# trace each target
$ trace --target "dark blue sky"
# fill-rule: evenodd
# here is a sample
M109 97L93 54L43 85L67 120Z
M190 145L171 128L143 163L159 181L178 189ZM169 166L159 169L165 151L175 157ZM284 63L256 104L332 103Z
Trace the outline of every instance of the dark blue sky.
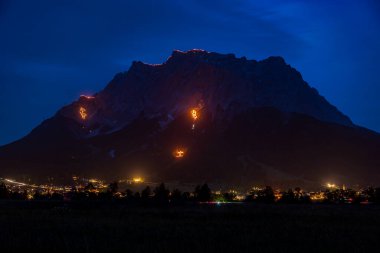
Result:
M301 72L305 80L359 125L380 131L380 63L380 5L376 0L344 1L254 0L194 0L188 1L168 0L108 1L32 0L0 0L0 145L22 137L43 120L51 116L62 106L69 103L84 93L93 93L102 89L116 73L128 69L131 61L136 60L152 63L160 63L166 60L173 49L185 50L197 48L224 53L233 53L237 55L260 60L272 55L280 55Z

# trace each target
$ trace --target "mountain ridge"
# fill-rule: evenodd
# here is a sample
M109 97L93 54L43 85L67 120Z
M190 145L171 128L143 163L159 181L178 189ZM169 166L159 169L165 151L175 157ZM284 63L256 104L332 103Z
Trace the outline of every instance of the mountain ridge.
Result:
M332 105L313 88L304 82L300 73L285 63L283 57L270 57L261 61L249 60L243 57L238 59L232 54L226 54L210 53L203 50L192 50L183 52L176 50L163 64L147 64L135 60L128 71L117 74L105 88L93 97L82 96L76 101L58 112L67 117L80 121L78 110L79 105L84 105L89 113L87 121L90 127L101 125L104 129L94 130L106 133L124 127L142 111L152 114L162 113L175 114L200 105L206 106L215 114L216 106L228 111L229 105L239 106L243 109L250 107L273 106L283 111L304 113L322 120L333 122L353 127L351 120ZM289 94L282 94L289 89ZM167 97L163 102L162 97Z
M354 125L351 120L306 83L299 72L286 63L282 57L272 57L259 61L237 58L232 54L211 53L203 50L191 50L186 52L176 51L162 64L146 64L135 60L128 71L116 74L103 90L92 96L82 96L71 104L62 108L51 118L45 121L28 135L20 140L0 148L0 173L16 175L20 174L42 178L52 174L57 178L69 178L74 174L111 179L129 177L138 166L145 176L155 181L206 182L214 181L228 185L248 185L263 183L281 186L302 185L320 185L323 180L332 179L336 182L357 184L380 182L379 168L380 164L380 134ZM179 148L184 154L184 158L174 155Z

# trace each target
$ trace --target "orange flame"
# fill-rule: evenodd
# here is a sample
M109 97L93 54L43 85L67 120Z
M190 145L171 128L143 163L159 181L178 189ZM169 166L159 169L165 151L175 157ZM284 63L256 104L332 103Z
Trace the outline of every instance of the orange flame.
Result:
M183 150L179 149L178 149L174 152L174 156L177 158L183 158L185 153Z
M87 120L86 119L88 115L87 116L87 111L84 107L80 107L79 112L80 115L83 120Z
M191 115L194 121L196 121L198 118L198 113L196 109L192 109L191 111Z

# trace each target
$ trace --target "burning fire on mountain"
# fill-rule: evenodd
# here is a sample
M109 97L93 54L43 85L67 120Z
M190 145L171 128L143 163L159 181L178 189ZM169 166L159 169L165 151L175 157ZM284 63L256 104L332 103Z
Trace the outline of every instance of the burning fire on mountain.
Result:
M87 112L86 108L82 107L79 108L79 113L82 120L86 120L88 115Z

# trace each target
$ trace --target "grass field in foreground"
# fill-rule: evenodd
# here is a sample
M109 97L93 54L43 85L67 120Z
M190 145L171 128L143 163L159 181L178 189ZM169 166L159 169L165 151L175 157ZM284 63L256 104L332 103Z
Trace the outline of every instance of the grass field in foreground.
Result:
M265 205L251 204L229 205L196 205L161 207L147 207L109 204L91 205L69 205L45 203L0 202L0 252L19 252L23 251L44 252L184 252L370 252L380 252L380 206L318 205Z

